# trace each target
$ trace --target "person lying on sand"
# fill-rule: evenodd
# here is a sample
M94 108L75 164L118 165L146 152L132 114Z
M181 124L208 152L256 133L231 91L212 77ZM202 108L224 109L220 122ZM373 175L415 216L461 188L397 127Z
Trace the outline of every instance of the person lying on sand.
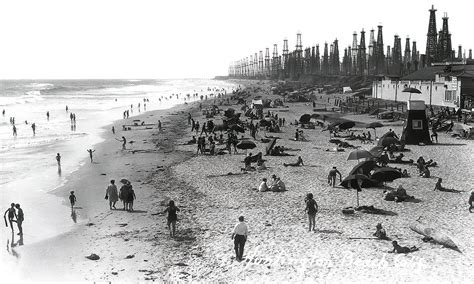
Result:
M385 229L383 228L381 223L378 223L376 226L376 231L373 235L379 239L386 240L388 239Z
M445 188L441 185L442 181L442 178L439 178L435 186L434 191L439 190L437 191L451 192L456 193L460 193L461 191L454 189Z
M403 247L399 245L397 241L392 241L393 249L392 251L389 251L389 253L408 253L412 252L417 251L420 249L415 246L410 247Z
M192 139L187 142L188 145L192 144L196 144L197 142L195 135L194 137L193 135Z
M284 163L285 168L286 167L288 166L297 167L301 165L302 166L304 166L303 162L303 158L302 160L301 156L298 156L298 159L296 163Z

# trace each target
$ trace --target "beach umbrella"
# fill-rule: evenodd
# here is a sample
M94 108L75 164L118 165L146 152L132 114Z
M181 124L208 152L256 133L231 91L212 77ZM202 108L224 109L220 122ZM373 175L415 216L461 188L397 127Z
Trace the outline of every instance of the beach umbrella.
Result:
M369 151L363 150L355 150L350 153L347 160L357 160L365 158L372 158L373 156Z
M353 121L345 121L347 122L343 122L338 125L339 129L344 130L349 129L355 126L355 122Z
M372 156L377 158L381 156L384 150L383 151L384 147L382 146L376 146L374 147L370 150L369 151L372 155Z
M377 137L376 132L376 128L379 128L385 126L382 123L378 122L375 122L368 124L366 128L370 128L374 129L375 134L375 138Z
M394 180L402 177L402 173L398 170L393 168L387 167L383 167L374 171L374 172L371 177L372 179L377 180L381 182L393 181Z
M299 118L300 123L305 124L309 123L310 119L311 119L311 115L307 114L303 114L300 118L300 120Z
M341 183L340 185L341 185L346 188L351 188L356 189L357 207L359 206L359 191L361 191L361 187L362 183L366 180L371 180L365 175L360 174L356 174L354 175L350 175L345 178Z
M377 145L379 146L386 147L393 144L399 144L399 140L398 139L394 137L387 136L385 137L384 137L379 140Z
M418 89L409 87L410 88L406 88L401 92L409 92L410 94L409 100L411 100L411 97L412 93L420 94L423 93L419 90Z
M350 171L349 175L359 174L363 174L367 176L369 176L371 171L376 168L379 168L375 160L368 160L360 162Z
M269 154L271 150L274 146L276 143L277 138L276 140L276 138L272 138L272 140L267 144L266 149L266 154Z
M239 142L236 147L240 149L246 150L248 149L252 149L256 147L256 145L253 141L247 140L243 140Z

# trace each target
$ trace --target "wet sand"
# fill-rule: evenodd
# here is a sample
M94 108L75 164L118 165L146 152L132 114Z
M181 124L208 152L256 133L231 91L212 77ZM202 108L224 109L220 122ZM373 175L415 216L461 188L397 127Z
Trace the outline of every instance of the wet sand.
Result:
M341 187L333 188L327 185L326 176L331 166L337 166L344 177L357 162L347 160L348 152L325 152L334 145L328 143L329 133L317 128L303 130L310 142L291 141L296 128L288 124L306 113L313 113L310 103L290 103L288 108L269 109L287 120L282 133L267 133L279 137L276 144L298 149L294 157L265 157L268 170L240 175L225 175L230 172L240 173L245 150L236 155L212 156L195 156L196 146L175 146L189 140L192 135L186 119L187 110L177 108L167 111L168 115L155 112L144 114L145 120L163 120L164 134L155 130L134 130L132 150L145 149L156 151L145 153L122 151L120 143L114 140L111 133L96 151L97 164L83 167L57 194L65 196L73 187L78 198L76 213L85 220L71 232L35 245L18 249L21 259L21 276L28 280L90 280L133 281L147 280L196 281L348 281L434 281L468 282L473 276L473 214L469 214L467 200L474 183L474 172L470 167L474 162L474 142L455 139L440 133L439 140L442 145L426 146L406 146L412 151L405 153L406 158L416 160L420 155L437 161L439 166L432 169L432 179L417 178L415 165L396 165L407 169L411 176L387 184L391 187L404 186L409 194L421 199L420 203L396 203L383 200L381 188L364 189L360 194L361 205L370 205L396 213L393 217L358 213L353 216L342 215L341 208L356 204L355 192ZM135 213L108 210L108 203L104 198L106 185L111 178L118 180L123 177L130 178L136 194ZM420 216L422 221L447 232L461 249L462 254L424 241L407 227ZM235 261L231 233L239 215L245 215L250 232L242 263ZM387 254L392 247L388 241L355 239L349 237L371 237L378 222L382 222L389 236L403 245L420 247L420 251L405 255ZM173 199L180 208L177 235L175 239L169 237L163 210L169 199ZM303 200L307 192L313 192L320 208L316 221L316 232L308 232ZM253 190L264 177L270 178L272 174L280 175L289 191L281 193L259 193ZM459 194L432 191L438 176L443 178L444 186L467 191ZM377 131L378 137L390 128L401 134L401 123L396 121ZM303 156L305 167L284 167L282 163L295 162L298 155ZM253 94L276 99L269 92L270 84L257 84L263 91ZM377 120L365 115L352 115L345 117L363 123ZM194 108L191 114L202 124L206 119ZM264 152L265 144L256 141L257 147L251 153ZM100 255L100 260L92 261L84 257L93 253ZM350 143L368 150L375 144ZM265 133L260 131L257 138L261 138ZM251 85L257 82L244 82Z

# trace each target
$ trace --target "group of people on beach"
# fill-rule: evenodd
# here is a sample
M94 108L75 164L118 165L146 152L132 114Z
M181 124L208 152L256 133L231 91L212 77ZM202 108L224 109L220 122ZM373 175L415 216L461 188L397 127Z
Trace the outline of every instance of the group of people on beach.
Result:
M23 235L23 231L22 224L24 220L24 214L23 210L20 205L20 204L11 203L11 207L6 210L4 214L5 225L7 228L9 223L12 232L13 234L14 230L13 223L16 223L19 231L18 235ZM8 224L7 221L7 217L8 219Z

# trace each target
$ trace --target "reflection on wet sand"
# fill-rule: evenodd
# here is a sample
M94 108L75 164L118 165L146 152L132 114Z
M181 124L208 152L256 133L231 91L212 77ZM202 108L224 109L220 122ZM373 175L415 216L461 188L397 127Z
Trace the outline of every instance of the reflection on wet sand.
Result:
M23 236L23 234L22 233L19 237L19 239L16 243L15 240L15 236L14 232L12 232L11 237L11 239L7 239L7 247L6 245L7 252L16 258L18 258L21 256L16 252L15 247L24 245Z
M71 208L71 217L74 223L77 223L77 217L76 210L73 208Z

